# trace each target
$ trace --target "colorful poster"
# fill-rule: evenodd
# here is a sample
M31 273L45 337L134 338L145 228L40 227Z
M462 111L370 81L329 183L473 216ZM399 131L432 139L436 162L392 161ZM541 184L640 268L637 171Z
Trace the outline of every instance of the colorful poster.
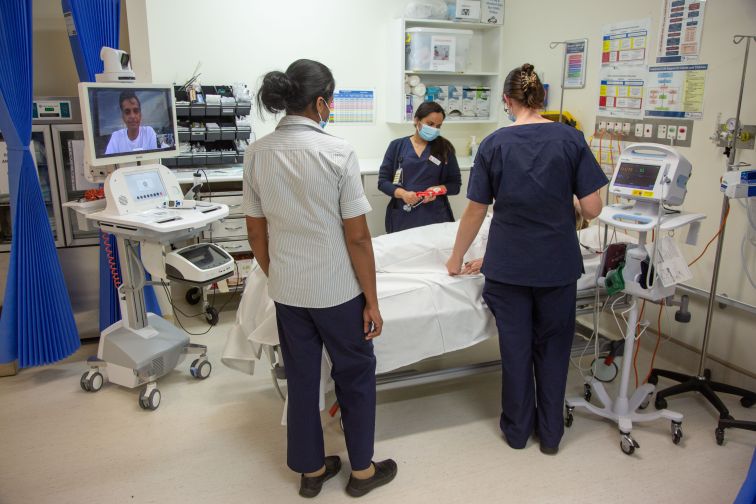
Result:
M585 87L585 82L587 47L588 39L581 39L579 40L567 41L565 47L565 59L564 66L565 70L564 81L564 89L577 88L581 88Z
M604 25L603 32L602 67L615 66L636 66L645 64L647 50L650 19L645 19Z
M661 117L699 119L703 118L703 108L706 72L709 66L705 64L699 65L651 66L648 72L649 77L646 92L645 116L650 117Z
M657 63L675 63L693 61L697 61L699 57L704 20L704 15L706 0L662 0L662 23L660 32Z
M635 118L643 116L644 92L646 77L643 71L632 72L606 71L602 72L600 87L599 108L599 114L615 117Z
M372 124L375 120L375 92L372 90L351 90L339 89L334 92L333 100L330 105L332 111L330 123L337 124Z

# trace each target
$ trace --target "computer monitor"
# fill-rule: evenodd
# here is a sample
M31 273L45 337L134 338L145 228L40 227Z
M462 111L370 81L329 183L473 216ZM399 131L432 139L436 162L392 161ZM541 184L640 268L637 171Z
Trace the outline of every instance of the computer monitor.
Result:
M128 163L176 156L179 152L175 106L172 86L168 85L109 83L79 83L79 90L87 158L90 165L97 166Z

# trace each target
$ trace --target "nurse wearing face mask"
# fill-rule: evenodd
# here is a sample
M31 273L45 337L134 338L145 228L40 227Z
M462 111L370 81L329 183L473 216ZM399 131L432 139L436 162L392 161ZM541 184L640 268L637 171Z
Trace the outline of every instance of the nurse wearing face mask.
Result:
M390 143L379 171L378 188L391 198L386 211L385 225L387 234L394 232L431 224L455 221L447 196L459 194L461 184L461 176L453 145L439 134L445 117L444 109L436 102L425 102L417 108L414 119L415 131L412 136L399 138ZM423 191L433 191L438 189L445 190L447 195L420 197L415 193Z

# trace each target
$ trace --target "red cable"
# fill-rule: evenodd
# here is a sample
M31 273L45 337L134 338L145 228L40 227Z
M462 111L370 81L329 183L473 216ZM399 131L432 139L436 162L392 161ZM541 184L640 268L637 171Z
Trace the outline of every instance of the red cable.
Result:
M114 285L117 290L121 284L120 276L118 270L118 266L110 242L110 235L104 232L101 232L102 242L105 251Z

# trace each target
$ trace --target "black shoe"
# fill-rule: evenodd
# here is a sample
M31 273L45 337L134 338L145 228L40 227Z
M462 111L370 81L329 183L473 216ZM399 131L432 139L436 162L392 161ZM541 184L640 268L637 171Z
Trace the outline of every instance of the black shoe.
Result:
M325 471L322 475L313 477L301 476L301 481L299 493L301 496L311 498L317 496L320 492L324 482L338 474L341 468L341 459L337 456L327 456L324 461Z
M365 479L358 479L351 475L345 491L352 497L360 497L380 486L387 484L393 480L397 473L398 468L396 462L390 459L379 462L372 462L375 469L375 473L372 477Z
M543 454L550 455L556 455L558 452L559 448L558 446L552 447L548 447L542 444L540 444L540 450Z

